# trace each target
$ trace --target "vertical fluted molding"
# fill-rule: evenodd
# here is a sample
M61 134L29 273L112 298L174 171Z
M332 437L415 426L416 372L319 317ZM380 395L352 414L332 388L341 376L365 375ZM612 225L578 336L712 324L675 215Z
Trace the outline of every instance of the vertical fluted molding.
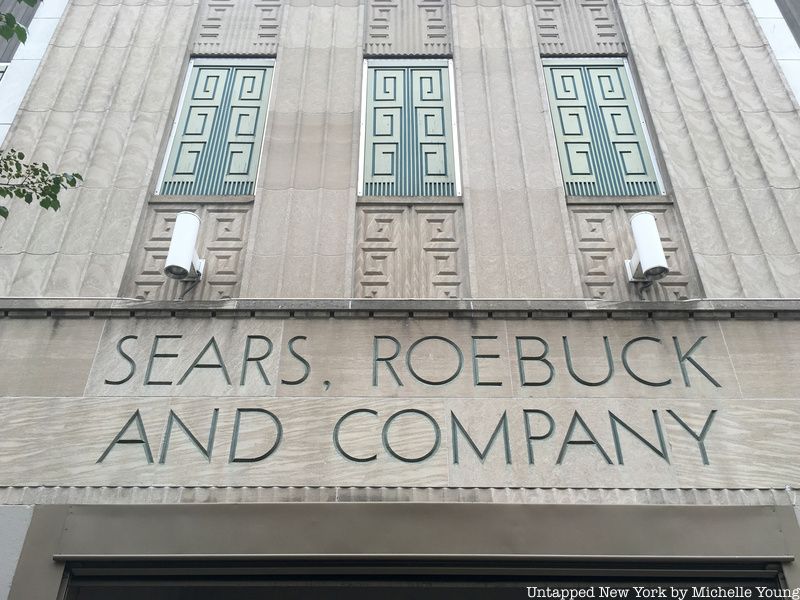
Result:
M168 3L152 0L123 0L100 3L87 0L73 0L68 6L4 145L24 151L33 160L47 162L52 169L80 172L85 177L81 187L61 194L62 209L56 213L14 203L9 220L0 223L0 295L23 296L117 296L160 145L164 134L197 5L194 0L177 0Z
M503 4L494 6L472 0L453 0L453 16L456 93L465 215L472 296L482 298L541 298L576 297L582 294L577 272L563 188L551 140L550 115L546 102L532 6Z
M333 2L285 2L282 10L281 43L276 65L262 161L258 178L247 260L243 273L241 295L245 297L348 297L352 295L357 165L359 134L364 4L337 0Z
M736 0L663 2L651 0L619 0L621 12L669 174L705 292L709 297L797 297L800 293L800 255L798 251L798 227L800 118L748 6Z

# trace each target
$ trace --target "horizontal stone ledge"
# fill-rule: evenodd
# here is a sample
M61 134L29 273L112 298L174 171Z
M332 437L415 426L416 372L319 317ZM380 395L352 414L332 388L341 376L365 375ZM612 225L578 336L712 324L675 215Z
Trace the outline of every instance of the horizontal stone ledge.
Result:
M0 318L282 318L313 319L404 318L451 319L536 319L540 320L567 319L673 320L680 319L724 320L731 319L762 320L800 320L800 299L701 299L671 302L623 302L570 299L348 299L263 299L249 298L212 301L148 301L126 298L36 298L0 297Z
M278 502L397 502L535 504L670 505L734 506L791 506L796 504L796 490L779 488L579 488L513 487L312 486L62 486L0 486L0 505L29 504L168 504Z

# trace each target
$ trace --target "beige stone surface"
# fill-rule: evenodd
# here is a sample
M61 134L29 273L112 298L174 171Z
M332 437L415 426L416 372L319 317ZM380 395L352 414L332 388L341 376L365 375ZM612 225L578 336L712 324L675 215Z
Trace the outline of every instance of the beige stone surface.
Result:
M351 319L200 319L182 318L108 320L85 388L88 396L233 396L338 397L358 396L410 398L459 397L480 399L489 397L634 398L755 398L788 397L800 382L800 374L789 367L800 353L791 337L799 324L750 321L722 325L714 321L587 320ZM254 359L266 353L269 345L264 336L272 342L272 353L261 362L270 384L265 384ZM249 336L251 339L247 372L242 385L242 368ZM762 335L769 330L789 344L774 344ZM632 342L624 363L621 357L627 343L643 336L657 339ZM747 385L756 374L774 385ZM538 356L552 364L553 376L548 383L550 369ZM606 344L610 352L612 367L610 378ZM567 346L571 359L573 375L567 363ZM690 359L680 360L694 346ZM31 395L18 387L16 395ZM125 354L135 363L134 374ZM642 383L634 375L659 386ZM193 363L212 366L191 368Z
M283 340L284 324L281 320L192 319L174 318L149 321L108 320L86 387L86 395L109 396L202 396L221 395L274 396L280 380L279 364L287 343ZM249 358L266 355L272 344L272 352L260 363L269 385L253 360L248 362L242 386L243 367L248 336L252 336L249 346ZM131 366L118 349L118 345L126 336L137 336L123 341L120 349L136 363L131 376ZM225 368L190 368L195 364L221 364ZM111 383L122 381L130 375L130 379L123 383ZM151 359L151 354L176 356L156 356ZM222 361L218 360L216 349Z
M528 399L498 398L486 401L458 398L423 399L325 398L105 398L19 398L4 400L0 413L0 485L62 485L279 486L562 487L779 487L800 485L800 468L794 459L800 448L794 429L800 408L796 400L771 400L769 414L748 400L637 400L613 398L596 401L544 398ZM258 462L230 462L233 426L238 408L268 409L282 422L282 440L270 456ZM251 412L241 416L236 457L257 457L275 445L276 425L269 415ZM535 463L530 463L524 419L526 410L545 411L555 422L550 437L531 441ZM116 444L98 464L110 444L138 409L154 462L149 463L142 443ZM610 413L614 414L659 449L653 410L658 414L669 463L622 426L617 426L622 464L616 451ZM214 410L218 409L210 461L174 421L165 455L163 442L170 409L178 416L206 451ZM339 432L340 447L352 457L371 460L363 462L349 460L335 448L333 433L338 419L353 409L374 411L357 413L346 419ZM532 436L543 437L549 432L548 420L541 412L528 414ZM714 417L704 439L708 464L704 464L700 446L675 415L698 435L714 409ZM422 462L406 462L390 454L381 436L391 416L408 409L426 412L400 414L386 428L389 449L408 460L433 454ZM486 445L505 412L508 426L508 457L502 429L489 450ZM580 444L590 438L580 422L571 434L568 427L576 412L599 444ZM453 413L463 428L458 430L458 465L453 452ZM140 439L135 422L121 439ZM483 462L469 445L464 430L485 458ZM435 446L437 429L441 442Z
M196 0L161 2L110 0L101 4L74 1L69 5L6 141L58 169L82 171L86 181L80 190L65 193L60 213L18 209L0 227L0 294L16 296L111 296L137 292L134 272L146 255L145 211L168 132L199 6ZM669 199L674 199L688 241L678 234L690 288L712 297L797 297L799 258L794 197L800 188L800 116L757 23L744 2L620 0L619 15L629 40L629 52L653 126L654 144L663 157ZM461 0L448 3L431 2L423 24L445 27L435 44L453 48L456 115L463 188L465 276L459 294L480 298L575 298L593 293L580 283L587 270L578 253L561 181L542 78L538 29L553 21L564 49L595 47L595 36L571 28L534 2ZM250 297L348 298L355 295L357 171L364 43L374 51L375 17L367 0L275 2L261 15L266 37L261 51L277 52L274 82L252 218L245 229L241 257L221 292ZM251 20L241 11L228 6L218 31L200 13L200 25L212 51L250 52ZM395 47L425 46L413 31L394 28ZM614 26L614 15L593 11L594 24ZM628 253L623 242L608 243L617 263ZM634 288L627 286L617 297L636 300ZM605 54L623 49L617 37ZM390 29L403 9L396 8L389 18ZM218 287L202 297L218 297Z
M797 354L800 350L800 339L792 327L787 327L785 323L775 322L762 323L757 326L752 322L729 322L720 325L742 397L770 397L796 399L800 397L800 384L797 373L800 362Z
M0 351L2 370L0 377L0 396L83 396L88 373L93 363L104 323L101 319L96 321L60 319L1 319L0 324Z
M797 143L800 138L800 116L768 46L746 2L692 2L668 3L653 0L621 0L619 6L654 125L705 293L711 297L797 297L797 278L787 274L797 269L798 246L791 232L797 230L797 221L791 211L784 211L783 198L799 187Z
M423 3L388 3L372 0L366 0L368 15L365 32L364 51L365 55L394 57L399 56L411 56L420 57L431 56L438 57L452 53L449 0L428 0Z
M23 296L116 296L120 287L163 134L168 126L168 112L174 98L197 5L190 0L180 0L169 3L115 0L101 3L70 2L5 143L58 171L77 171L85 177L79 189L61 193L62 209L57 213L19 206L0 225L0 252L3 256L0 295ZM108 234L113 232L114 244L109 247Z
M798 321L714 320L561 319L557 320L318 318L295 319L193 318L50 319L0 319L0 353L8 358L0 405L0 486L407 486L430 487L778 487L800 485L796 423L800 419ZM255 360L247 361L247 375L241 382L247 337L252 336L249 358L260 359L271 340L273 352L260 362L270 383L265 382ZM240 408L236 458L255 458L277 444L271 456L255 462L231 461L233 430ZM151 464L141 443L118 443L98 462L118 434L122 440L140 440L138 417L150 444ZM195 446L174 417L166 451L163 444L171 410L198 439ZM541 360L544 339L554 376L547 385L520 385L545 382L551 369ZM697 344L682 368L672 337L677 338L683 355ZM604 337L609 344L614 372L609 376ZM563 337L567 337L574 375L567 364ZM626 343L638 338L629 348L625 363L621 358ZM378 335L377 356L394 360L372 362ZM207 448L214 418L213 448ZM337 450L333 432L340 423Z
M0 501L6 504L32 503L53 504L87 503L106 504L150 503L161 504L177 503L296 502L482 502L539 504L675 505L787 506L797 502L797 493L794 489L776 488L727 489L721 488L563 488L541 487L490 488L347 486L199 486L133 486L74 487L68 486L0 487Z
M552 151L549 114L540 77L541 70L532 11L521 3L456 2L452 7L458 117L470 275L470 290L473 298L576 297L581 295L573 242L555 155Z

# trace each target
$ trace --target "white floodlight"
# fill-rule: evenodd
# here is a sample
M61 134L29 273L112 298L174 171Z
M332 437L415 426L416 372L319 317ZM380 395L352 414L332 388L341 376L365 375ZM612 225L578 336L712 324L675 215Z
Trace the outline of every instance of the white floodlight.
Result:
M169 278L185 280L201 280L205 260L199 258L196 250L196 246L200 225L200 219L197 214L187 211L177 213L168 253L165 264L164 272Z
M625 262L629 282L653 282L667 276L669 270L654 215L646 210L634 214L630 219L636 249L631 259Z

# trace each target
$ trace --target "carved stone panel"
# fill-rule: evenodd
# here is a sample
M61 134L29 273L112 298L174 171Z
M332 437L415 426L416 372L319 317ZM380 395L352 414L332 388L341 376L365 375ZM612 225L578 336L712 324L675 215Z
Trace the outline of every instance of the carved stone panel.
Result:
M405 220L403 208L365 207L359 211L359 244L358 267L359 295L369 297L401 297L404 286L398 253L402 241L406 236L404 230Z
M175 204L153 204L148 207L142 251L135 268L131 295L149 300L177 300L190 284L170 279L162 274L177 213L186 210L195 212L201 217L201 226L198 238L197 249L199 255L206 260L202 281L186 295L186 299L203 300L213 300L236 296L240 285L246 238L250 217L250 205L228 205L188 203Z
M615 15L612 0L534 0L534 10L539 47L542 56L597 55L623 55L627 53L619 22Z
M570 205L570 211L578 254L579 268L585 292L591 299L614 300L682 300L699 296L699 288L688 253L688 246L673 205L629 205ZM627 281L624 261L632 256L635 249L629 222L631 215L644 210L654 213L670 272L666 277L643 291L643 296L639 295L642 284L634 284Z
M460 261L459 257L458 230L460 214L455 206L445 210L435 207L413 207L413 224L418 243L416 245L421 251L421 261L416 265L418 269L415 279L417 283L427 285L427 290L415 293L421 297L444 298L460 297L461 280L459 272Z
M358 246L356 262L356 296L373 298L457 298L465 295L463 245L463 211L461 205L406 205L364 204L358 208Z
M364 47L364 56L431 56L448 57L452 55L452 45L449 0L368 0L367 26Z
M246 1L226 0L204 0L202 8L202 16L192 48L193 54L207 56L221 55L232 56L244 56L249 55L272 56L276 55L280 22L280 13L282 0L250 0Z

